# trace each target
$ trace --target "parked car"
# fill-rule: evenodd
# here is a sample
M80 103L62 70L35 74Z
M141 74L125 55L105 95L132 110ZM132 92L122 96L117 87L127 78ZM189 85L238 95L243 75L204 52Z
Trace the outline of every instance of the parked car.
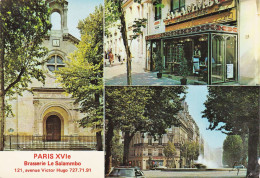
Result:
M243 165L237 165L239 166L234 166L235 169L244 169L246 167Z
M133 178L145 178L144 173L140 170L136 169L138 168L128 167L115 167L107 177L108 178L112 177L116 177Z
M160 170L167 169L167 167L163 166L159 166L157 167L153 167L152 170Z

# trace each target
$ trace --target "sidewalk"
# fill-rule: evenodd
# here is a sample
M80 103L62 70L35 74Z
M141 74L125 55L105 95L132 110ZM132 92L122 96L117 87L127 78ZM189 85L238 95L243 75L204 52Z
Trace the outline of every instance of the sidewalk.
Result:
M166 78L157 79L157 72L145 72L143 68L143 65L138 62L133 60L132 63L132 85L152 86L173 85L180 85L180 82L172 79ZM105 84L106 86L117 85L115 86L120 86L127 85L126 64L126 62L122 63L115 60L111 67L108 61L109 60L105 60L104 76Z

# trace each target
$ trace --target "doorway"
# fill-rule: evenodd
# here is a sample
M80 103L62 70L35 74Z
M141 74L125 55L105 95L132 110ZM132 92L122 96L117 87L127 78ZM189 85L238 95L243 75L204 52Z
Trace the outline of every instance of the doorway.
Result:
M46 140L49 141L61 141L61 121L59 117L55 115L52 115L48 117L46 121Z

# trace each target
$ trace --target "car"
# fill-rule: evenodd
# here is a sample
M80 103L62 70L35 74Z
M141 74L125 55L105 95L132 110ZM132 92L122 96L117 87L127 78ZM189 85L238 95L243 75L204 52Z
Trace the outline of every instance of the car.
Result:
M237 165L239 166L234 166L235 169L244 169L246 167L243 165Z
M167 167L163 166L159 166L157 167L153 167L152 170L160 170L167 169Z
M107 177L108 178L112 177L116 177L133 178L145 178L144 173L140 170L137 169L133 167L115 167Z

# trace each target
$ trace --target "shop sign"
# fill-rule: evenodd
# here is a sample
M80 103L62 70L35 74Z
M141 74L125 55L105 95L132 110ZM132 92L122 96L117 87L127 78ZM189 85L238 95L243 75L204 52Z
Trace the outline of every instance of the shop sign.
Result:
M155 39L157 39L161 38L162 34L158 34L154 35L146 36L146 40Z
M228 9L234 8L235 6L235 0L221 0L209 1L207 4L205 0L204 0L202 4L200 1L197 1L197 4L194 4L194 3L188 6L186 10L182 9L182 12L173 14L168 14L167 19L164 20L165 25L170 25L178 23L185 21L191 20L195 18L201 17L214 13L222 11Z
M228 31L232 31L232 29L230 29L234 27L227 28L229 27L224 27L224 29L220 29L222 27L220 26L216 26L215 24L218 23L228 22L235 21L236 19L236 10L234 9L231 10L226 12L224 12L201 18L195 19L194 20L181 23L180 23L173 25L166 26L166 31L170 31L182 29L189 28L189 33L202 31L211 29L213 28L206 24L213 23L214 23L214 27L215 28L215 27L219 28L219 29L213 29L215 30ZM195 26L199 26L201 27L196 27L195 29ZM204 25L205 23L205 26L201 26Z
M153 160L161 160L163 156L159 157L160 156L153 156Z
M222 32L237 33L237 27L221 25L222 24L203 24L205 25L201 25L188 28L184 29L170 31L166 31L166 32L154 35L146 36L146 40L157 39L165 37L169 37L176 36L184 34L188 34L202 32L212 31L217 32Z
M230 79L228 78L233 78L234 77L233 70L233 64L227 64L227 78Z
M154 22L154 25L155 29L159 29L161 22L160 24L160 20L158 20Z

